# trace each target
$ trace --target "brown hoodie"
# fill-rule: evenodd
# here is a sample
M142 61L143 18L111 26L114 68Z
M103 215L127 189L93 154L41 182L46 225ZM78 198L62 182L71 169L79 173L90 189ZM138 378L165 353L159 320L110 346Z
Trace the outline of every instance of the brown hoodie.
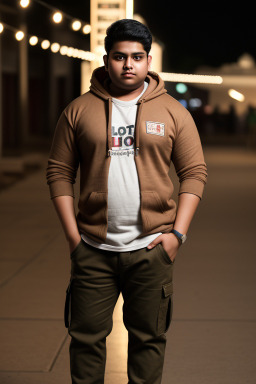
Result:
M206 182L207 172L199 136L193 120L190 114L181 104L166 93L162 79L155 73L149 71L146 80L149 84L147 89L138 102L138 106L135 130L135 159L140 186L141 206L141 214L143 229L142 236L160 232L171 232L176 214L176 205L172 198L173 185L168 174L172 160L175 167L180 183L179 193L190 193L202 197L203 189ZM94 71L91 82L90 91L79 97L69 104L61 115L56 128L48 163L47 174L47 179L50 189L51 198L63 195L69 195L74 196L73 187L78 167L80 164L80 194L78 206L77 224L80 232L99 242L104 242L106 238L108 221L107 209L108 195L108 175L111 158L111 122L112 100L111 96L108 92L108 75L103 66Z

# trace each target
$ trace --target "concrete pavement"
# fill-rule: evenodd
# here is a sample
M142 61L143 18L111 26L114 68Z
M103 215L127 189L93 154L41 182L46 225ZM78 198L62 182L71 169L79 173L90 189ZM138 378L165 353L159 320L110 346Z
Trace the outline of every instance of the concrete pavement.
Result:
M256 352L256 278L255 226L256 208L255 200L256 186L256 153L231 149L227 150L206 148L205 154L209 172L209 178L205 193L189 232L188 242L180 249L175 265L173 321L169 330L163 377L163 384L254 384L256 380L255 358ZM68 251L62 231L50 200L45 178L46 156L42 156L42 168L0 192L0 232L1 240L0 275L0 384L70 384L68 357L69 340L63 321L63 307L70 268ZM126 367L127 333L122 323L122 302L120 298L114 312L114 328L108 339L108 355L105 384L127 384Z

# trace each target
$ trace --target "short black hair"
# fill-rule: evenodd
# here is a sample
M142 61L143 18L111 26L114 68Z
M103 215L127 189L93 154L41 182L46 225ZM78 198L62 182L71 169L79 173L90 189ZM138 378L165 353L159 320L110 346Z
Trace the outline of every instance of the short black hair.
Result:
M131 19L123 19L117 21L113 23L107 28L105 40L105 48L107 55L108 55L115 42L124 41L133 41L140 42L143 46L148 55L150 51L152 42L152 36L150 31L148 27L138 21Z

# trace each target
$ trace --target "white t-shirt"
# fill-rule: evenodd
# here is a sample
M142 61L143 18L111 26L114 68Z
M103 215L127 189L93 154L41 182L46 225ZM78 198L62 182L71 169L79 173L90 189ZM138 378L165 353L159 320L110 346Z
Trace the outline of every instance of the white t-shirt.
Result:
M134 156L134 134L137 109L137 102L142 95L147 90L148 83L144 82L144 91L135 99L130 101L124 101L113 98L112 111L112 152L108 180L108 227L106 241L105 243L99 243L92 240L83 234L82 237L87 243L95 247L102 249L120 252L130 251L146 247L152 241L162 233L157 233L140 238L137 237L142 233L142 224L140 212L140 192L138 176Z

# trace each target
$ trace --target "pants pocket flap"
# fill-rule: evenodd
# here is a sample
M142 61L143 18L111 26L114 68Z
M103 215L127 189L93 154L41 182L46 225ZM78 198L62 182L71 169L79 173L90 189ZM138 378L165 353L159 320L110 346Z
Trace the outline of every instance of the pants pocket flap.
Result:
M171 282L172 283L168 283L164 285L163 286L163 293L164 297L167 297L173 294L173 283Z

